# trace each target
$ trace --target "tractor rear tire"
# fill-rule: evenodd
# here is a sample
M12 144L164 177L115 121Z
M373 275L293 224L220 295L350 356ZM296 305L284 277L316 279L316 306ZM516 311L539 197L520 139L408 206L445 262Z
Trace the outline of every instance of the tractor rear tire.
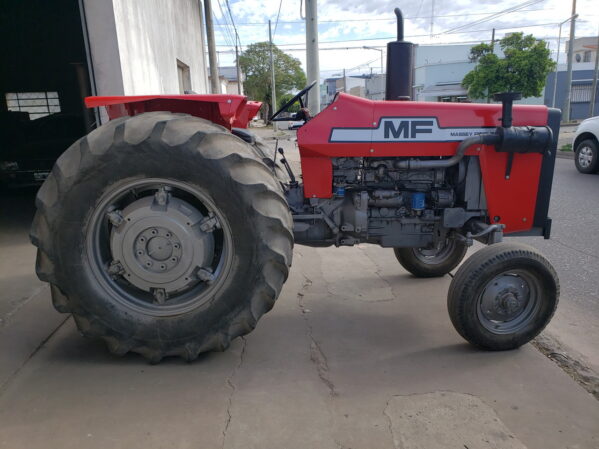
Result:
M559 298L559 280L553 267L543 256L530 246L511 243L499 243L481 249L470 257L460 266L449 287L447 304L450 318L456 330L465 340L482 349L495 351L515 349L527 343L537 336L550 321L556 309Z
M291 266L293 241L292 220L280 183L262 159L260 152L225 129L208 121L182 114L153 112L111 121L75 143L61 156L37 195L37 209L30 235L32 243L38 247L36 269L39 279L50 283L54 306L59 312L72 314L79 329L86 336L103 339L111 352L122 355L130 351L138 353L157 364L164 356L179 356L191 362L202 352L227 349L231 340L253 330L259 318L273 307Z
M417 277L423 278L440 277L450 272L461 263L468 249L464 243L454 239L446 240L446 244L439 248L429 250L424 248L394 248L396 258L403 267L412 274Z

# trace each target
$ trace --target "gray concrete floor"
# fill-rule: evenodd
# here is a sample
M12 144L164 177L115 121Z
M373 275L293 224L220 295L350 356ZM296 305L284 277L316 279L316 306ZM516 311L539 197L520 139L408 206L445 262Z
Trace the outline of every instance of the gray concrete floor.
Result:
M274 309L262 319L254 333L235 341L227 352L207 354L191 365L172 358L152 367L137 356L113 357L101 344L80 337L71 319L50 311L48 290L33 275L34 254L25 237L31 207L24 206L10 219L3 200L0 216L1 303L5 306L0 332L0 448L189 448L470 448L599 448L599 403L555 364L530 345L512 352L494 353L478 351L466 344L451 327L445 304L450 277L430 280L416 279L400 268L391 250L368 245L351 248L295 248L292 272ZM591 297L588 309L584 287L578 300L570 298L577 283L573 277L572 286L565 280L562 301L590 317L596 301ZM547 253L562 275L572 263L559 267L560 252ZM295 167L298 160L291 141L283 142ZM574 178L556 182L556 192L574 185ZM556 239L571 235L569 228L560 229L556 220ZM576 199L586 207L577 217L590 217L585 209L595 204ZM558 160L558 179L570 172ZM568 214L564 204L554 211L565 219ZM595 251L587 244L576 249Z

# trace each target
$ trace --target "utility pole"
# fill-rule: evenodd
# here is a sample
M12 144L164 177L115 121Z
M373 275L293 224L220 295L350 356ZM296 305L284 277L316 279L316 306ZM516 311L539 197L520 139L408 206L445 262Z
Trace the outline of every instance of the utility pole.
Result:
M271 95L272 111L270 111L270 116L274 113L277 107L276 98L275 73L274 63L273 48L272 34L271 25L271 20L269 20L269 39L270 47L269 45L270 53L271 79ZM277 130L277 126L276 122L273 122L273 126L274 130Z
M204 0L205 21L206 25L207 41L209 57L211 93L216 94L220 94L220 87L218 71L218 64L215 46L214 30L211 4L211 0Z
M557 45L556 66L554 81L552 101L552 107L555 108L556 104L557 81L559 69L559 61L561 42L562 26L569 21L579 16L576 14L570 17L559 24L559 29Z
M242 93L242 88L241 90L242 85L241 72L239 60L239 48L237 44L237 42L235 46L236 64L237 84L237 90L239 95L243 94ZM237 39L238 41L238 36Z
M573 50L574 46L576 13L576 0L572 0L572 19L570 23L570 33L568 45L567 73L566 80L566 97L565 99L562 114L563 112L563 122L570 122L570 107L571 101L572 79Z
M308 85L314 81L318 83L308 94L308 107L313 116L320 112L320 87L319 53L318 32L317 7L317 0L305 0L306 32L306 56Z
M495 28L493 28L492 31L491 47L491 51L492 55L494 53L495 37ZM490 95L488 87L487 90L487 103L490 103Z
M597 84L599 73L599 28L598 30L597 47L595 55L595 63L593 80L592 87L591 99L590 108L590 117L594 116L595 103L596 99L597 88Z
M347 89L346 82L346 71L344 67L343 72L343 93L346 93L346 87Z

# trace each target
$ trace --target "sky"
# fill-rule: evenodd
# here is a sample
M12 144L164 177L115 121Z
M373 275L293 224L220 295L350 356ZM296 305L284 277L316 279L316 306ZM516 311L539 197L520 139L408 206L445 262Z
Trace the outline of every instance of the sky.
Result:
M405 19L405 39L419 45L463 43L477 43L491 40L492 28L496 28L496 39L500 39L507 33L519 31L547 40L555 60L560 22L566 21L571 15L572 3L568 0L464 0L318 0L319 42L320 47L319 58L322 78L339 74L345 69L350 74L380 72L380 51L362 48L366 46L377 47L384 51L387 41L395 40L396 22L393 9L400 6ZM233 47L235 32L231 22L231 15L243 49L249 44L268 40L268 20L272 20L275 44L301 61L305 70L305 27L302 18L301 0L211 0L215 19L215 34L220 65L233 65L235 60ZM576 37L597 36L599 27L599 0L577 0ZM569 35L569 22L562 26L560 62L564 61L565 42Z

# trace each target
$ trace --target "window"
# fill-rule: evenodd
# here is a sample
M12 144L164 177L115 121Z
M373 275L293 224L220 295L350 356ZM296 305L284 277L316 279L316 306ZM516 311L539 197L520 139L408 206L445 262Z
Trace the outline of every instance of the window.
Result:
M588 51L584 51L583 62L591 62L591 52L589 49Z
M19 111L29 113L30 120L34 120L38 118L44 117L61 111L59 98L57 92L20 92L16 93L5 93L7 108L10 111Z
M458 95L456 96L440 96L437 101L442 102L468 102L468 96Z
M571 101L573 103L581 103L590 102L591 96L591 91L592 87L591 83L587 83L583 84L572 84Z
M177 59L177 66L179 85L179 93L184 94L191 91L191 82L190 69L188 65Z

